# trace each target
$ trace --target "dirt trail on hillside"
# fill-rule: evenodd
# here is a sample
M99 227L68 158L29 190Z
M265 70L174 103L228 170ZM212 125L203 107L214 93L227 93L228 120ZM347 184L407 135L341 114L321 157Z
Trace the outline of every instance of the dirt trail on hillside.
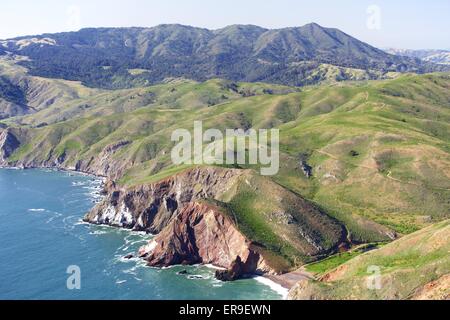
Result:
M410 181L405 181L392 177L392 171L389 171L387 175L385 175L386 178L395 182L411 185L419 187L425 187L431 189L445 191L450 191L450 189L441 187L421 185L421 184ZM379 171L377 166L369 166L357 164L354 164L347 161L343 160L338 157L334 156L334 155L325 151L316 149L314 151L323 155L325 155L337 161L340 161L347 164L352 166L355 167L363 168L371 170L375 170Z

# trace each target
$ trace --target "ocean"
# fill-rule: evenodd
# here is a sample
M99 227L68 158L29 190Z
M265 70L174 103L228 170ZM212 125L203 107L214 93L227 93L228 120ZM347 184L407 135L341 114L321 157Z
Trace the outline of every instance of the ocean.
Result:
M134 253L153 236L105 226L96 226L83 223L81 219L100 199L99 192L102 180L80 174L47 170L22 170L0 169L0 299L33 299L56 300L66 299L163 300L181 299L234 300L246 299L267 300L282 299L284 293L279 287L257 278L224 283L214 279L214 269L203 266L180 266L164 269L148 268L142 260L135 258L128 260L124 258L127 254Z

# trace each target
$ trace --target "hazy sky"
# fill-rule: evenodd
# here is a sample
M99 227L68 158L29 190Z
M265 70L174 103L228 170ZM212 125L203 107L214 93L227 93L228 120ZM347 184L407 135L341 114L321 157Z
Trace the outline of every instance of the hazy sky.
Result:
M378 47L413 48L435 48L450 49L450 0L308 0L132 0L52 0L0 0L0 39L24 35L77 30L83 27L102 27L153 26L164 23L177 23L216 29L232 24L253 24L269 28L278 28L292 26L300 26L310 22L316 22L327 27L336 27L349 34Z

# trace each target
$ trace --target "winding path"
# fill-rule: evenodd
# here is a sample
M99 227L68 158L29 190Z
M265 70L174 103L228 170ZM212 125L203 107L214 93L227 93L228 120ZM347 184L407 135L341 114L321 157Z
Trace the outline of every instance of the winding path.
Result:
M419 187L423 187L436 190L446 191L450 191L450 189L441 187L424 185L410 181L405 181L392 177L392 171L389 171L387 175L385 176L386 178L398 183L407 184ZM323 155L325 155L335 160L340 161L352 166L357 167L373 170L377 170L379 169L375 166L368 166L356 164L351 163L345 160L343 160L325 151L320 150L316 149L314 151Z

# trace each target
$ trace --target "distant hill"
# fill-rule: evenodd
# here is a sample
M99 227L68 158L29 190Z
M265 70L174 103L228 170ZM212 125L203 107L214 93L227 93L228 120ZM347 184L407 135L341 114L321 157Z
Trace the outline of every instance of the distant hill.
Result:
M437 64L450 65L450 50L417 50L399 49L389 48L385 50L388 53L392 54L420 59L424 61L433 63Z
M27 69L17 65L25 59L17 56L13 57L8 55L0 56L0 119L29 114L34 113L51 106L56 107L66 106L72 103L76 103L78 99L87 98L94 94L99 94L98 89L87 88L83 86L78 82L55 79L50 79L39 77L29 75ZM60 117L64 116L57 113Z
M23 37L0 41L0 48L19 55L28 56L30 60L21 62L24 66L28 67L33 75L70 80L79 80L92 87L109 88L125 88L152 84L160 82L167 78L180 77L201 81L213 78L222 78L235 81L258 82L267 82L297 86L322 82L327 73L316 73L317 69L324 64L334 66L382 72L397 71L408 71L421 73L446 69L414 58L394 56L360 41L337 29L325 28L313 23L301 27L272 30L250 25L235 25L217 30L210 30L180 25L162 25L151 28L111 28L83 29L77 32L50 34ZM337 80L347 80L346 72L344 72ZM372 74L368 78L378 78L381 76Z

